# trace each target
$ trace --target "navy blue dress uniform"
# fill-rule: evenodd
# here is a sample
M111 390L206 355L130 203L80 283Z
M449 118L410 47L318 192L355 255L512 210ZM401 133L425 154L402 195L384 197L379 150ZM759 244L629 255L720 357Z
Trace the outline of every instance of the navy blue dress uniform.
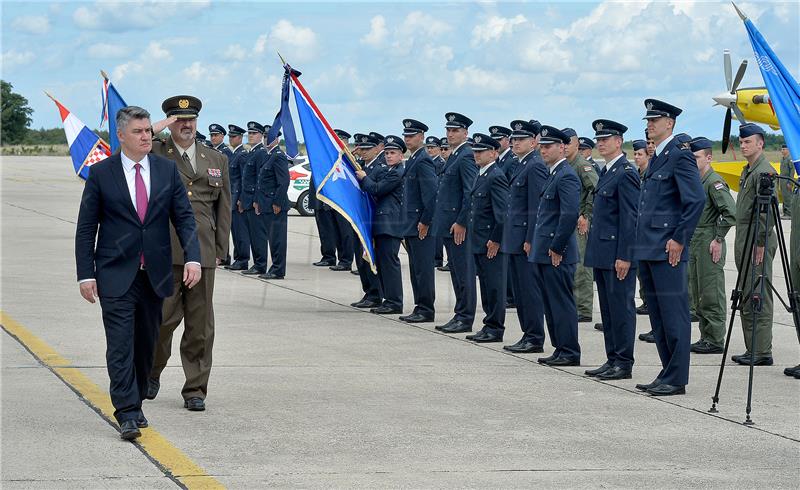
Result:
M257 214L253 206L256 198L256 189L259 171L268 158L262 141L251 148L247 155L247 159L243 162L241 186L239 197L246 222L254 263L251 268L243 272L243 274L254 275L266 273L266 223ZM251 120L248 124L248 132L258 132L264 135L265 131L263 124Z
M663 369L651 384L638 384L636 388L654 395L668 395L685 393L685 386L688 382L691 334L688 297L688 256L690 240L704 207L705 199L697 165L692 153L686 149L673 137L668 137L659 143L645 175L639 206L634 259L639 261L640 273L647 301L649 317ZM653 99L647 99L645 119L666 117L674 119L682 112L678 107ZM669 240L673 240L684 247L677 266L670 266L665 248Z
M575 172L564 157L547 167L550 174L541 194L530 258L536 265L537 275L540 282L545 315L549 335L555 350L551 356L537 359L541 363L557 366L572 366L580 364L581 349L578 340L577 311L573 293L574 275L578 258L577 240L574 233L579 213L580 182ZM569 138L556 127L542 125L539 144L568 144ZM557 267L553 265L549 254L551 250L562 256L561 263Z
M595 188L594 203L584 261L584 266L593 268L594 279L597 285L607 360L600 368L587 371L588 375L608 380L630 378L633 364L636 323L634 297L636 282L636 263L633 259L640 188L640 180L637 168L629 162L620 149L620 154L606 162L606 171L599 180ZM628 127L613 121L596 119L592 125L597 128L595 137L599 139L614 136L622 137ZM616 269L616 260L628 262L630 267L624 279L619 280Z
M263 221L266 232L266 248L269 252L271 264L266 273L258 276L263 279L283 279L286 273L287 233L289 201L287 193L289 184L288 159L285 153L280 149L277 139L282 133L278 132L274 145L266 151L267 159L259 170L256 191L256 201L259 205L260 216ZM280 208L278 212L274 212L273 206ZM265 127L265 133L269 129Z
M510 180L510 176L506 169L515 156L509 147L499 154L497 164L503 171ZM498 142L505 138L510 138L512 133L511 129L503 126L496 125L489 128L490 136Z
M224 154L228 159L230 166L230 161L233 155L232 150L223 142L213 148ZM221 134L224 138L227 134L226 130L220 125L216 123L209 125L209 134L212 135L217 134Z
M435 173L438 178L444 170L445 160L439 155L435 156L437 157L432 158L434 165ZM434 147L441 148L441 141L439 138L432 136L428 136L425 140L426 147Z
M516 310L523 336L516 344L503 347L506 350L519 353L542 352L544 341L544 312L542 302L541 284L537 281L536 265L530 262L524 248L525 243L533 243L541 192L549 177L549 172L537 151L533 150L519 158L514 172L509 181L509 193L500 250L507 255L509 274L516 296ZM511 125L520 127L511 134L511 138L525 138L537 136L540 127L525 121L513 121Z
M382 305L369 310L377 314L393 314L402 312L403 300L402 277L399 256L399 251L404 233L403 204L403 180L404 170L402 162L389 166L384 159L361 180L361 188L372 196L375 200L372 224L372 235L374 247L377 275L383 295ZM390 135L384 138L384 149L395 149L405 153L406 147L401 137Z
M232 265L225 267L232 270L247 270L250 258L250 240L245 215L238 210L240 199L243 164L247 161L247 150L241 144L232 150L232 154L229 158L229 167L231 186L232 219L231 231L234 248ZM228 124L228 136L244 136L245 130L237 125Z
M363 248L359 238L353 229L354 258L364 294L361 300L350 304L351 306L359 308L370 308L382 306L383 294L377 274L373 273L368 262L363 257ZM371 149L376 147L379 143L377 139L367 134L355 133L354 138L356 148L365 149ZM385 163L383 152L381 152L371 160L362 164L363 170L369 175ZM367 240L371 237L363 237Z
M438 329L450 333L458 333L471 331L474 320L476 304L476 290L474 264L466 240L457 246L451 232L452 225L456 223L466 228L468 221L470 194L478 171L471 148L466 141L452 149L439 182L432 229L433 236L442 237L447 253L452 283L456 298L453 318L446 324L437 326ZM445 114L447 128L461 128L468 129L472 122L470 118L453 112Z
M479 279L481 302L485 315L482 329L474 335L468 335L467 339L482 343L502 341L505 329L507 273L507 256L499 249L491 259L487 256L489 240L500 246L502 242L508 195L508 182L502 169L495 161L480 169L470 195L469 220L467 227L468 237L467 241ZM479 152L499 149L500 144L489 135L477 133L473 135L473 152Z
M418 223L430 227L434 211L438 182L433 161L423 146L419 146L410 156L405 163L403 192L403 234L409 259L409 269L415 307L411 315L401 316L401 320L412 323L434 321L435 279L434 275L435 239L431 234L423 239L419 238ZM403 136L411 136L426 132L429 126L412 119L404 119L403 124Z
M595 144L593 140L589 138L585 137L579 137L579 151L588 150L592 150L595 148ZM602 170L599 166L594 160L591 156L590 156L585 159L590 162L599 176Z

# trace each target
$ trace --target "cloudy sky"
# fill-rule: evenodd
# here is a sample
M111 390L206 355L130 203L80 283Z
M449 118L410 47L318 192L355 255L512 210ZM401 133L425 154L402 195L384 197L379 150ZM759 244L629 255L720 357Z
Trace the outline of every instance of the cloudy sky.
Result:
M100 69L106 70L128 103L143 106L160 118L160 101L172 95L187 93L202 98L201 132L212 122L245 124L248 120L271 121L278 107L282 70L276 51L303 73L301 79L332 125L354 132L400 133L402 118L411 117L427 122L433 135L442 135L445 111L461 112L476 121L471 131L486 131L489 125L531 118L559 127L572 126L581 134L589 134L592 119L611 118L630 126L629 139L642 136L643 98L656 97L685 108L677 123L682 131L719 138L724 112L710 98L725 89L722 49L731 49L735 70L743 57L752 60L742 86L763 85L744 27L728 2L697 1L573 2L403 2L133 2L2 2L2 77L27 98L35 111L33 127L60 126L57 110L42 91L49 91L92 128L98 126L100 106ZM742 2L737 5L752 19L793 74L800 72L799 2Z

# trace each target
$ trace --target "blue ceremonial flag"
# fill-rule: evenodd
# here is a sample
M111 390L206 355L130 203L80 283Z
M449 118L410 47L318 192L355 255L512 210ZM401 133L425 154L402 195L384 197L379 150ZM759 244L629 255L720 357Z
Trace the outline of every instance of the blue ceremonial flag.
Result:
M758 65L767 88L771 104L776 114L793 162L797 172L800 173L800 86L773 51L751 20L742 14L737 7L737 11L744 21L755 56Z
M365 258L374 273L375 269L371 227L373 211L373 203L368 194L361 189L354 172L358 167L345 144L336 136L331 127L299 81L293 70L287 66L287 72L291 81L297 110L315 185L318 199L332 207L349 222L355 231L365 252ZM288 133L285 134L288 147Z
M109 136L112 154L118 150L120 145L117 137L116 116L119 110L127 106L125 102L111 82L105 77L103 85L103 107L104 113L101 118L108 120Z
M293 159L298 155L299 151L295 130L291 115L289 108L289 86L291 85L289 69L288 68L283 78L281 100L281 107L267 135L267 142L271 142L276 138L279 131L283 128L284 139L288 156ZM299 76L299 72L294 71L292 75Z

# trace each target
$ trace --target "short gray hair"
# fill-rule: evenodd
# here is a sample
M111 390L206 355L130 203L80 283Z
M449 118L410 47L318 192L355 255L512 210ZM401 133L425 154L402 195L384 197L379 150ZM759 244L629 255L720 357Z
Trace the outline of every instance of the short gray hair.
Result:
M129 121L133 119L150 119L150 113L146 110L137 106L126 106L118 111L116 117L116 123L118 131L124 131Z

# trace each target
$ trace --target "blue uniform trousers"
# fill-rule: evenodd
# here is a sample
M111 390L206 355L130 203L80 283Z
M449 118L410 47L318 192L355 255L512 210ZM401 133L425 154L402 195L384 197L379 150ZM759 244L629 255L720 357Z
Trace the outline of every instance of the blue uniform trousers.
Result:
M415 307L413 312L418 313L430 319L434 318L435 310L434 306L435 295L434 259L436 243L434 237L429 235L422 241L416 236L405 237L405 240L409 257L409 269Z
M269 216L266 220L267 240L267 245L269 252L271 261L271 265L268 272L275 275L283 277L286 273L288 210L284 208L277 215L273 213L270 207L266 213L262 213L262 216Z
M379 235L374 237L374 246L377 271L377 275L384 300L382 304L389 307L402 310L403 306L403 295L401 267L399 257L399 250L402 239L386 235Z
M231 230L233 241L234 251L233 256L234 262L238 262L249 263L250 255L250 241L245 214L239 213L235 202L232 208Z
M243 212L246 220L250 243L255 267L262 272L266 272L266 263L267 229L262 215L257 215L252 208Z
M597 285L607 360L610 365L626 369L631 369L634 363L634 348L636 328L636 316L634 302L634 295L636 283L636 269L630 270L623 282L617 279L615 270L610 270L594 268L594 279Z
M502 337L505 329L507 274L507 255L499 251L493 259L489 259L485 253L473 254L475 266L479 280L481 301L482 308L485 314L482 331Z
M446 248L452 283L456 299L453 318L469 326L473 325L476 307L476 289L474 261L472 254L468 252L468 245L466 240L460 245L456 245L452 237L444 237L443 241Z
M330 209L326 209L322 208L315 210L315 219L319 235L320 243L321 260L335 264L336 262L336 242L337 234L334 211Z
M544 317L541 288L535 271L536 265L530 262L525 254L508 254L508 262L509 276L516 291L516 310L524 339L538 345L544 345Z
M538 277L541 285L543 303L548 332L553 346L555 350L553 356L579 362L581 354L578 338L577 313L575 300L573 292L575 264L562 264L555 268L552 264L536 264Z
M378 303L381 303L383 297L378 276L372 272L368 263L363 258L363 249L357 235L352 231L353 240L356 245L355 250L355 260L361 283L362 290L364 293L363 299Z

